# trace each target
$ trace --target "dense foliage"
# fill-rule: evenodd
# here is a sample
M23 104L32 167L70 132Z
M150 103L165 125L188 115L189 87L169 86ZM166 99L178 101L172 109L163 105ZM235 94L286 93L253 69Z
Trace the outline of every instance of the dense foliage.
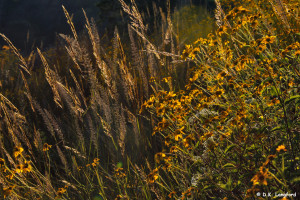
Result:
M295 0L284 1L280 0L216 1L215 14L217 29L206 36L196 30L200 25L191 23L183 31L176 15L153 8L156 15L153 27L149 27L144 22L144 17L133 0L130 4L120 0L122 8L131 20L128 29L128 43L124 44L116 27L111 45L108 37L100 38L94 21L86 20L87 35L77 33L69 13L64 9L73 36L61 35L62 42L57 48L42 52L39 48L28 56L22 56L5 35L1 35L7 43L0 54L0 170L1 198L12 199L201 199L297 199L292 195L300 190L299 142L300 62L299 2ZM156 28L161 37L153 37L149 28ZM276 197L275 193L292 194L286 197ZM264 197L262 193L272 193L272 197ZM188 42L197 37L192 43L184 45L184 39ZM183 16L187 12L183 9L179 15ZM187 39L186 33L194 35Z

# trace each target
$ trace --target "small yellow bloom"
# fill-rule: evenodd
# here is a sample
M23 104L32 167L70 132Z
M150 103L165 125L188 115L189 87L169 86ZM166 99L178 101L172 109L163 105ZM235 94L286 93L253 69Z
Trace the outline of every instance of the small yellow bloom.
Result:
M177 95L173 93L173 91L170 92L169 91L166 97L167 98L172 98L176 96Z
M218 89L215 94L216 94L216 96L220 97L223 93L224 95L224 90L222 89Z
M241 6L240 6L236 8L236 13L244 13L249 12L249 10L244 8Z
M276 36L267 36L265 37L264 37L262 42L260 43L269 44L267 43L271 44L274 43L274 42L276 38Z
M169 193L168 197L171 198L173 197L173 199L176 194L176 192L175 191L171 191L173 192Z
M64 188L58 188L57 193L58 196L55 198L60 198L66 191L66 189Z
M13 154L15 158L17 158L21 155L24 150L21 146L16 146L14 149L14 153Z
M276 155L269 155L267 158L267 159L263 165L264 166L265 166L270 163L270 161L274 160L276 157Z
M155 160L158 164L159 163L163 160L165 160L163 159L167 156L163 153L161 151L159 154L158 152L155 156Z
M287 150L284 145L281 145L277 147L276 150L278 152L282 151L280 150L286 151L287 151Z
M251 180L252 183L253 181L253 185L267 185L267 179L270 178L271 178L268 173L268 169L263 170L265 169L262 167L261 167L259 172L257 172L257 173Z
M0 158L0 167L4 166L5 164L5 160L2 158Z
M155 77L151 77L149 81L149 82L153 83L151 82L155 82Z
M164 80L163 81L167 83L171 80L171 77L166 77L162 79Z
M49 150L49 149L53 146L46 143L43 145L43 151L45 152Z
M23 167L24 172L31 172L32 170L31 162L30 161L26 161Z
M286 197L284 197L282 198L278 200L288 200L288 198Z
M197 52L200 52L200 48L196 47L198 48L194 48L190 54L189 57L193 60L196 58Z
M178 151L178 147L176 146L172 146L170 149L171 154L172 153L176 153Z
M297 50L297 52L296 50L294 54L296 57L300 56L300 50Z
M180 137L181 138L182 138L182 134L179 134L175 135L175 141L178 141Z
M220 29L217 30L218 35L220 36L224 34L225 32L226 34L227 28L226 26L222 26L218 28Z
M181 59L186 60L186 59L189 55L192 50L191 45L186 45L185 48L182 53L181 58Z
M16 169L15 170L16 173L23 173L24 169L24 165L17 165Z
M155 182L155 180L157 180L159 176L158 173L158 168L156 168L149 174L148 175L148 181L150 184Z
M5 50L9 50L11 48L9 46L5 45L1 47L3 48L1 49Z
M11 180L12 180L15 174L14 170L12 173L5 176L7 178Z
M3 190L3 194L4 198L8 197L12 192L15 186L7 186L9 187L4 187Z
M93 163L91 164L94 168L95 167L99 164L100 159L99 158L95 158L93 161Z

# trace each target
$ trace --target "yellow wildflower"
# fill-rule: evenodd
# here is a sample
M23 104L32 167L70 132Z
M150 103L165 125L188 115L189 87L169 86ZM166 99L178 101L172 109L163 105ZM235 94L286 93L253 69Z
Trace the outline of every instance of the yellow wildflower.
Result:
M13 154L15 158L17 158L21 155L24 150L21 146L16 146L14 149L14 153Z
M24 169L24 165L20 164L21 165L17 165L15 171L17 173L23 173Z
M270 178L271 178L268 173L268 169L263 170L265 169L262 167L261 166L259 172L257 172L257 173L251 180L252 183L253 181L253 185L267 185L267 179Z
M66 189L64 188L58 188L57 192L57 196L56 199L60 198L66 191Z
M3 48L1 49L5 50L9 50L11 48L9 46L5 45L1 47Z
M43 149L41 149L45 152L49 150L49 149L53 146L46 143L43 145Z
M190 55L193 50L192 46L190 45L186 45L185 48L182 53L181 58L181 59L186 60L189 55Z
M160 163L166 156L164 153L160 152L161 153L157 153L155 156L155 161L158 163Z
M155 168L148 176L148 181L150 184L155 182L155 180L157 180L159 176L158 173L158 168Z
M24 163L23 168L24 172L31 172L32 171L32 167L30 163L32 162L29 161L25 161L25 165Z
M276 37L277 36L266 36L265 38L264 36L262 43L267 44L269 43L270 44L274 42Z
M217 32L219 36L221 36L226 33L227 29L227 27L226 26L222 26L218 28Z
M16 186L7 186L9 187L4 187L3 190L3 194L4 198L8 197L12 192L15 187Z
M94 168L95 167L99 164L100 159L99 158L95 158L93 161L93 163L91 164Z
M0 167L4 166L5 162L6 161L2 158L0 158Z
M294 54L295 56L296 57L300 56L300 50L297 50L297 52L296 50Z
M167 83L171 80L171 77L166 77L162 79L164 80L163 81Z
M281 145L277 147L276 150L278 152L282 151L280 150L286 151L287 151L287 150L284 145Z
M174 198L176 194L176 192L175 191L171 191L173 192L169 193L168 197L171 198L173 197Z

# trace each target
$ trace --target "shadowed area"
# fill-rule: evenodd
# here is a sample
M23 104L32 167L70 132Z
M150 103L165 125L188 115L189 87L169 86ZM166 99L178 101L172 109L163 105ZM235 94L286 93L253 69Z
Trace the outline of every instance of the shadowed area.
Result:
M40 46L43 40L44 47L54 42L56 33L69 33L69 28L66 21L61 5L64 5L69 12L74 15L73 20L78 29L82 29L84 24L82 12L82 7L86 11L88 16L91 17L97 18L99 10L96 6L97 0L74 0L70 1L66 0L32 0L28 1L16 0L0 0L0 32L9 36L16 47L24 49L25 48L30 50L31 45ZM3 45L5 41L1 41L0 44Z

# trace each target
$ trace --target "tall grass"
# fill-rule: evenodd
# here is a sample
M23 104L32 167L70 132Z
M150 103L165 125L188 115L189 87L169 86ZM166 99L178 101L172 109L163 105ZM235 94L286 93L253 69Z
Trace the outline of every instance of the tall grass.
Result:
M155 142L151 136L153 120L139 114L140 107L147 98L153 93L151 81L161 82L162 78L176 75L176 63L171 64L170 56L173 62L179 59L179 55L166 52L167 47L165 34L169 34L168 39L173 38L170 28L171 21L165 22L161 40L166 45L158 47L151 43L147 35L148 31L135 4L129 5L121 1L123 8L132 18L132 24L128 26L128 38L130 46L123 46L117 27L115 30L110 49L106 44L102 45L95 22L89 19L83 10L83 15L86 20L86 34L78 34L70 16L67 10L63 7L67 20L73 35L71 36L61 34L60 45L55 49L44 51L38 49L34 51L27 57L23 57L6 36L1 34L8 44L1 53L3 57L1 70L6 73L1 73L1 171L2 197L6 198L45 199L65 198L90 199L100 194L104 199L113 199L118 188L125 186L121 178L124 178L122 168L142 164L145 156L151 162L153 154L160 150L160 144ZM143 194L131 192L138 196ZM139 187L132 182L133 187Z

